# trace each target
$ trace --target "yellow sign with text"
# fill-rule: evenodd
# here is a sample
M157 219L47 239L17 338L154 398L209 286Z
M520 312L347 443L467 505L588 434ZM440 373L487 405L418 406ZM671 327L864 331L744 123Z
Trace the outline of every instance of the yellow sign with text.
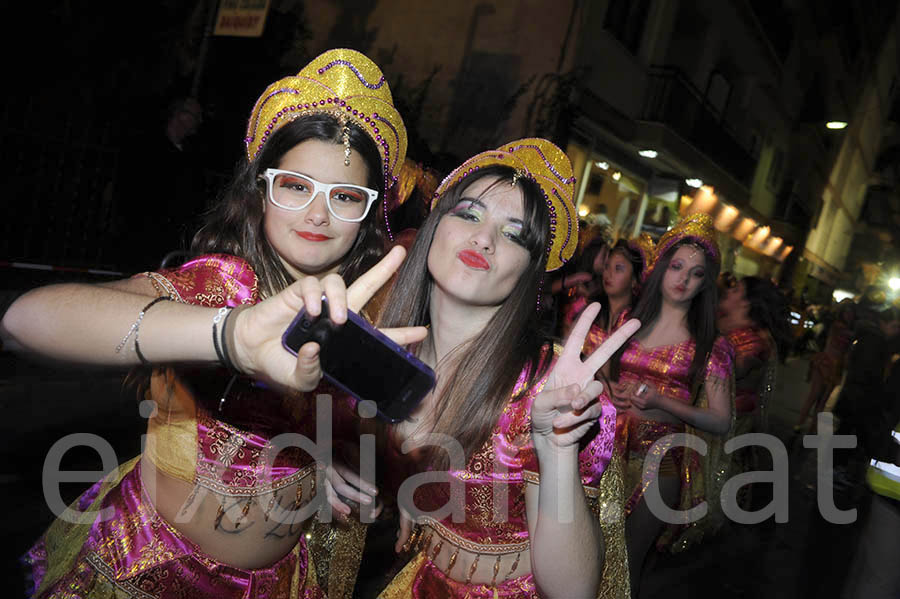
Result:
M221 36L260 37L263 33L270 0L220 0L214 31L214 35Z

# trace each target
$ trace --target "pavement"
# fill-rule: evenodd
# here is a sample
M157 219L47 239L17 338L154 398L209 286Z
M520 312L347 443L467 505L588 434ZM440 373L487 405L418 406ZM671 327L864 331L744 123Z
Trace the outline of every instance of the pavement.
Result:
M791 431L808 388L805 378L808 361L802 357L790 359L779 367L776 388L771 404L770 432L778 438L788 456L788 518L786 522L767 521L754 525L728 524L720 535L681 555L655 553L647 562L639 599L672 599L705 597L778 599L838 597L857 541L859 524L833 525L823 520L817 507L816 450L804 448L800 436ZM36 363L0 351L0 427L0 432L7 440L0 452L0 506L3 514L4 553L0 575L6 597L24 596L24 587L16 562L53 519L45 499L42 476L50 449L73 433L86 433L109 444L119 463L138 454L145 423L138 411L137 402L122 373ZM83 445L65 452L61 461L61 470L100 470L102 462L96 450ZM833 492L840 508L858 507L864 514L866 494L860 485L838 485L835 492L826 478L821 488ZM60 488L61 498L67 503L79 495L88 483L64 483Z

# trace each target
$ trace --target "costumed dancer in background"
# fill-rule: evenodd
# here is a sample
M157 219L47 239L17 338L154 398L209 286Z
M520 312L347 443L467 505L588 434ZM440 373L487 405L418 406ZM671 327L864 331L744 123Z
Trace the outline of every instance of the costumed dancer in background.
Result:
M725 291L719 303L717 323L719 330L731 343L735 351L735 421L734 436L752 432L767 432L767 402L774 390L776 369L779 356L789 349L791 341L788 317L789 308L785 297L772 282L758 277L748 276L737 281ZM754 469L752 446L740 450L740 455L734 456L735 472ZM745 499L749 502L749 494L744 494Z
M810 391L801 409L799 418L794 427L795 432L809 432L815 430L817 414L822 411L832 391L841 381L847 356L852 342L855 316L853 302L848 299L838 303L836 316L828 328L824 349L813 356L810 361L808 378L810 382Z
M610 365L611 391L618 410L628 410L617 431L617 440L626 455L626 531L633 593L637 596L643 561L652 545L681 549L717 520L718 493L715 486L724 482L722 454L712 442L704 459L691 450L658 441L670 434L703 431L716 436L730 432L733 421L733 349L726 339L718 336L715 328L716 288L720 257L710 216L697 213L686 218L660 238L647 272L639 300L629 315L646 324L612 360ZM647 505L647 494L651 492L673 509L687 510L709 497L709 515L690 526L672 525L661 538L664 524ZM650 452L658 459L649 461L645 469L645 460Z
M317 343L307 343L295 358L282 347L281 336L300 308L319 315L323 293L330 299L330 318L343 323L348 308L358 311L402 262L403 249L395 249L382 260L383 238L376 226L374 204L394 181L405 154L406 132L381 71L368 58L352 50L331 50L313 60L296 75L275 82L265 90L252 110L246 137L246 154L220 204L211 212L192 243L197 256L176 269L145 273L109 284L50 286L24 294L6 313L1 332L25 348L54 358L126 367L142 365L149 374L145 397L153 401L145 452L91 487L71 507L70 519L58 518L26 556L37 597L249 597L322 597L304 536L304 508L328 482L321 479L314 456L294 446L280 451L270 439L286 431L316 439L313 392L321 378ZM424 328L390 333L402 344L424 338ZM372 505L372 497L344 490L352 498Z
M588 295L580 297L567 305L562 320L562 331L563 337L567 336L576 319L589 303L596 302L601 305L601 309L591 328L584 351L589 352L606 338L623 320L632 306L636 303L639 294L643 271L648 257L652 255L653 243L649 235L645 233L632 240L621 239L614 244L595 283Z
M380 322L384 326L429 325L429 335L416 349L418 357L435 369L439 384L407 420L390 428L387 488L400 489L401 527L396 549L413 557L380 595L386 599L420 597L523 598L574 596L628 597L627 568L621 512L621 480L614 448L615 410L608 400L598 398L602 385L593 376L614 349L636 330L638 322L628 323L593 355L581 359L581 344L598 307L588 307L564 348L559 348L540 332L537 305L542 276L560 267L574 252L577 234L573 197L574 179L568 157L558 148L544 139L523 139L471 158L444 179L438 189L434 205L398 275ZM419 485L408 502L401 484L408 475L439 471L442 481ZM449 501L458 508L453 515L435 512Z

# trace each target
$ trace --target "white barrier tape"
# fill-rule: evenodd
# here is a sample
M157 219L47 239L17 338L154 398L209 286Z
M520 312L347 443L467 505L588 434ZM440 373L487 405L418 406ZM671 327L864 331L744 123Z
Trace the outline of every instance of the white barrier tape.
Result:
M43 264L16 262L0 262L0 266L5 266L22 269L48 271L67 272L80 272L99 275L120 276L124 276L124 273L116 271L86 268L61 267Z

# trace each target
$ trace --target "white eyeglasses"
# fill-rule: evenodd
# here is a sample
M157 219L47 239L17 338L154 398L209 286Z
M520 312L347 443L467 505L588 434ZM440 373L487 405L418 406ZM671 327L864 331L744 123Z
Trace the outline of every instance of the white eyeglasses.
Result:
M347 222L360 222L365 218L371 206L378 197L378 191L369 188L345 183L328 184L320 182L307 175L287 170L267 168L262 178L266 179L268 199L275 205L286 210L296 211L307 207L320 192L324 194L328 210L336 219Z

